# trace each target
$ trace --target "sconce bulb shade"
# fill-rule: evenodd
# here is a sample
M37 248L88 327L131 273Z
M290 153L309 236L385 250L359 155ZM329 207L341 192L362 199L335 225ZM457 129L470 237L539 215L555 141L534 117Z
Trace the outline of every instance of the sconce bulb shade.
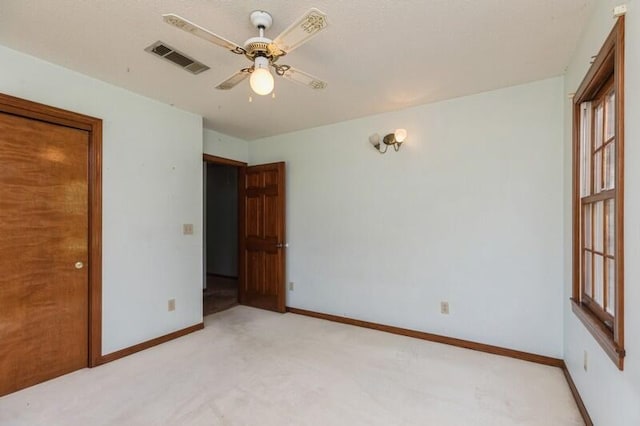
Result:
M274 85L274 78L268 70L264 68L259 68L254 70L251 74L250 79L250 85L252 89L256 94L261 95L267 95L273 91Z
M395 138L395 140L399 143L403 143L407 136L407 132L406 129L396 129L394 134Z
M376 148L380 146L380 137L378 133L371 135L369 138L369 142Z

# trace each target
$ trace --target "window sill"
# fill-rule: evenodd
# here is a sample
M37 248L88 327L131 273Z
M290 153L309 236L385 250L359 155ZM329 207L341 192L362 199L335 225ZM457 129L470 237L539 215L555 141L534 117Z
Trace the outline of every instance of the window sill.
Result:
M619 370L623 370L623 362L625 354L625 350L619 347L614 340L613 333L590 311L576 300L572 298L571 300L573 313L580 319L587 329L604 350L605 352L617 366Z

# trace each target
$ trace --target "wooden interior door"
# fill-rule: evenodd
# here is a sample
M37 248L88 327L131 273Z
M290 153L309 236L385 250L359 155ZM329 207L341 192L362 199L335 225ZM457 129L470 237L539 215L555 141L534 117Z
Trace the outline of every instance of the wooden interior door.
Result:
M89 135L86 131L0 112L0 396L84 367L88 365L88 158Z
M246 167L244 177L241 181L244 201L241 216L243 220L241 228L243 235L241 239L241 248L243 256L241 256L239 300L241 304L281 312L285 312L285 264L286 260L285 225L285 162Z

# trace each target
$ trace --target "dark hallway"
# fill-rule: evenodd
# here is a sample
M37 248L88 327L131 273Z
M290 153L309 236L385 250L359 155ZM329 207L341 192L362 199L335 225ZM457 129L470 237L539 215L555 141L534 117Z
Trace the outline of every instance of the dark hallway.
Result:
M207 315L227 309L238 304L238 170L235 166L207 163L205 170L205 218L206 222L205 255L205 281L203 291L203 315Z

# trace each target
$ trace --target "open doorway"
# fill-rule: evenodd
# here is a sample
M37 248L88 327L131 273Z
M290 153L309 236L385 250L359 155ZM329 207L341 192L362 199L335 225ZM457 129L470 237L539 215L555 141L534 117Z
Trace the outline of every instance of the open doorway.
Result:
M205 155L203 164L204 212L204 251L203 310L204 316L228 309L238 304L239 298L239 268L240 264L239 237L239 209L240 205L239 188L240 170L246 164L212 156Z
M281 162L249 166L245 163L204 154L203 172L204 202L204 229L203 312L205 316L224 310L239 304L281 312L286 310L285 272L286 258L285 212L286 208L285 163Z

